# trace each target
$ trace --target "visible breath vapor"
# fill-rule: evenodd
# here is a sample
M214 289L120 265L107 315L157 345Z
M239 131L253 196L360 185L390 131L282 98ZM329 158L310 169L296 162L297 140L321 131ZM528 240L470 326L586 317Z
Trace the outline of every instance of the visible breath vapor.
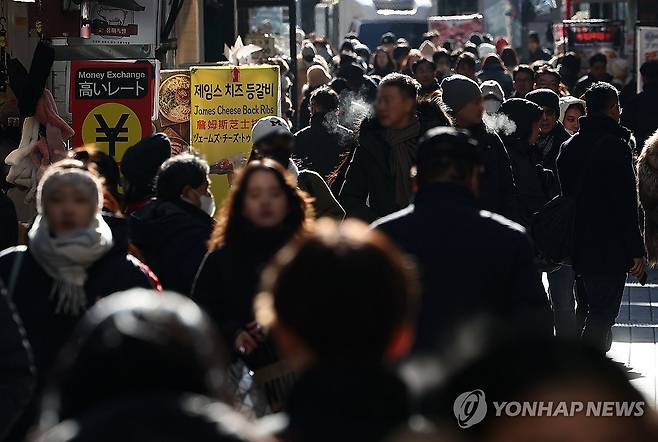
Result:
M517 129L515 122L510 119L507 115L499 112L499 113L490 114L485 112L483 116L483 120L488 129L492 132L494 132L508 136L512 135Z
M350 129L354 130L363 119L368 117L373 111L372 106L358 94L347 90L345 90L340 95L340 123Z

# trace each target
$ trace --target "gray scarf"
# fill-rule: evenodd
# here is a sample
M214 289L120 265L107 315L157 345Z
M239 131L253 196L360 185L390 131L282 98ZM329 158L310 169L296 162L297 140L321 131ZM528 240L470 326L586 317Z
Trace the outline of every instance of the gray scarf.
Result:
M86 295L84 289L84 285L87 279L87 269L109 251L113 245L113 239L111 229L99 213L88 228L55 237L51 235L49 225L46 218L39 214L28 234L29 242L29 250L39 264L54 281L51 293L51 298L57 296L56 313L63 313L73 315L80 315L86 308Z
M420 123L416 117L413 123L405 129L388 129L386 132L386 139L392 148L390 154L390 161L391 171L395 178L396 203L400 208L405 207L410 203L413 191L413 182L411 176L411 169L415 164L417 143L420 132Z

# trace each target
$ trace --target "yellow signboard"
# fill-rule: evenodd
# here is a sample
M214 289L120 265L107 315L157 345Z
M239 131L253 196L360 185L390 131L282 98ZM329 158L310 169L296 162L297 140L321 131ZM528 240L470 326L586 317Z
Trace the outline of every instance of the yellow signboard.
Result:
M96 107L85 117L82 127L82 136L83 144L93 144L98 148L115 158L122 158L126 150L138 142L142 139L142 132L141 123L137 115L128 107L119 103L105 103Z
M252 148L251 137L251 128L261 117L279 114L279 66L261 65L259 66L228 66L194 67L190 68L191 90L190 143L195 149L204 155L211 166L211 171L224 171L244 165ZM218 201L223 200L228 193L229 183L226 175L211 174L213 194Z

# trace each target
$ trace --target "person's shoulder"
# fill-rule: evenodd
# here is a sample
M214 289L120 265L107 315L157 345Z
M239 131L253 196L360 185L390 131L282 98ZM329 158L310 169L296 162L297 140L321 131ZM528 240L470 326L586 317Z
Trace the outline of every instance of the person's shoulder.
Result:
M298 182L301 186L303 182L311 185L316 185L324 182L324 180L320 174L315 171L308 169L299 170L298 178Z
M353 135L353 131L349 129L342 125L338 124L336 127L336 131L344 135Z
M19 245L5 249L0 252L0 267L13 263L17 256L21 255L26 256L28 253L27 246L23 245Z
M311 127L310 125L301 129L294 134L294 136L295 138L304 137L309 135L311 131Z

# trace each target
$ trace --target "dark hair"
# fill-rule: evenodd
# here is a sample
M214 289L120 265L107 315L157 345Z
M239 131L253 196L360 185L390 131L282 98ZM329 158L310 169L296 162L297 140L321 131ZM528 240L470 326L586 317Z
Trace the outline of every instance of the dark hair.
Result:
M356 220L348 220L341 224L328 219L318 221L312 232L293 241L276 255L271 265L263 274L264 293L255 302L256 317L266 325L278 322L286 326L311 349L318 360L331 363L348 361L352 364L382 363L397 331L406 324L413 325L417 301L417 282L415 268L409 259L383 234ZM313 287L313 295L309 296L309 287Z
M558 85L562 81L561 76L558 71L548 66L541 66L543 67L539 68L535 75L535 79L536 79L541 75L550 75L554 76L557 80Z
M501 107L499 112L507 116L515 124L515 128L513 132L508 134L503 129L500 134L505 144L514 140L519 140L524 144L526 144L532 132L532 125L540 121L543 113L541 106L527 99L517 98L513 98L505 101Z
M475 70L476 64L476 56L469 52L464 52L459 55L459 56L456 63L456 67L458 67L462 64L464 64L470 67L471 69Z
M433 61L430 61L424 58L419 58L421 59L417 60L412 64L411 69L412 74L415 75L418 68L423 64L428 64L431 68L433 72L436 68L436 66Z
M220 208L215 228L209 241L209 250L214 250L223 245L238 242L244 238L246 229L250 223L243 215L243 206L249 181L256 172L267 172L273 174L286 196L288 203L288 213L281 226L291 237L305 230L313 218L314 214L311 199L303 192L298 189L292 178L280 164L274 160L267 158L249 162L246 167L239 172L227 197Z
M339 106L339 99L338 95L334 90L329 87L325 85L318 88L313 91L310 96L310 105L317 104L324 112L328 112L337 110Z
M415 101L417 99L420 88L419 82L407 75L399 73L392 73L385 76L379 83L379 89L392 86L398 88L403 95Z
M516 52L513 48L509 47L504 47L501 52L500 57L504 64L508 68L517 66L519 62L518 57Z
M516 67L513 71L513 78L515 81L517 74L522 73L524 73L530 76L532 81L534 81L535 76L535 72L534 71L529 65L525 64L521 64Z
M616 88L607 82L597 82L588 88L583 97L586 103L587 114L590 115L605 114L613 104L614 105L618 100L618 92Z
M535 31L531 31L528 35L528 40L530 40L534 41L539 44L540 42L539 34Z
M373 54L373 62L372 60L373 69L375 72L381 75L382 72L387 72L384 75L395 71L396 67L395 61L392 55L382 47L380 46L376 48ZM378 54L381 53L385 54L387 61L386 65L383 69L378 66L376 59Z
M418 101L416 110L422 126L428 128L448 126L452 126L453 122L446 111L445 106L441 98L441 90L436 90L429 95L422 98Z
M93 146L87 146L74 149L69 156L84 163L87 169L97 174L102 180L105 187L115 198L119 198L119 194L120 172L119 167L115 160L109 155Z
M442 59L446 59L449 63L451 62L451 58L450 54L447 50L443 48L439 48L434 52L432 57L435 64L436 66L441 60Z
M207 178L209 171L208 163L197 155L185 153L173 157L164 162L157 174L155 178L155 191L157 197L167 200L175 200L179 198L183 190L186 186L197 188L207 182Z
M463 182L477 170L482 165L481 153L477 141L470 137L469 133L465 130L449 127L437 127L431 129L423 136L419 142L417 153L417 172L416 179L420 188L435 181Z
M502 62L500 58L497 54L491 54L487 55L482 64L482 68L489 68L495 66L499 66L502 68L504 67Z
M640 68L640 73L645 79L645 81L654 82L658 81L658 60L652 60L643 63Z
M602 63L607 66L607 58L604 54L600 53L596 53L590 57L589 61L589 65L591 68L594 64L598 63Z
M47 417L58 420L75 417L101 403L133 395L160 394L164 391L175 393L195 393L216 397L227 396L223 390L228 359L212 321L189 298L173 293L161 293L144 289L133 289L103 298L83 316L70 342L63 348L57 361L51 382L46 390L43 405L50 412ZM132 325L127 328L119 326L127 321Z

